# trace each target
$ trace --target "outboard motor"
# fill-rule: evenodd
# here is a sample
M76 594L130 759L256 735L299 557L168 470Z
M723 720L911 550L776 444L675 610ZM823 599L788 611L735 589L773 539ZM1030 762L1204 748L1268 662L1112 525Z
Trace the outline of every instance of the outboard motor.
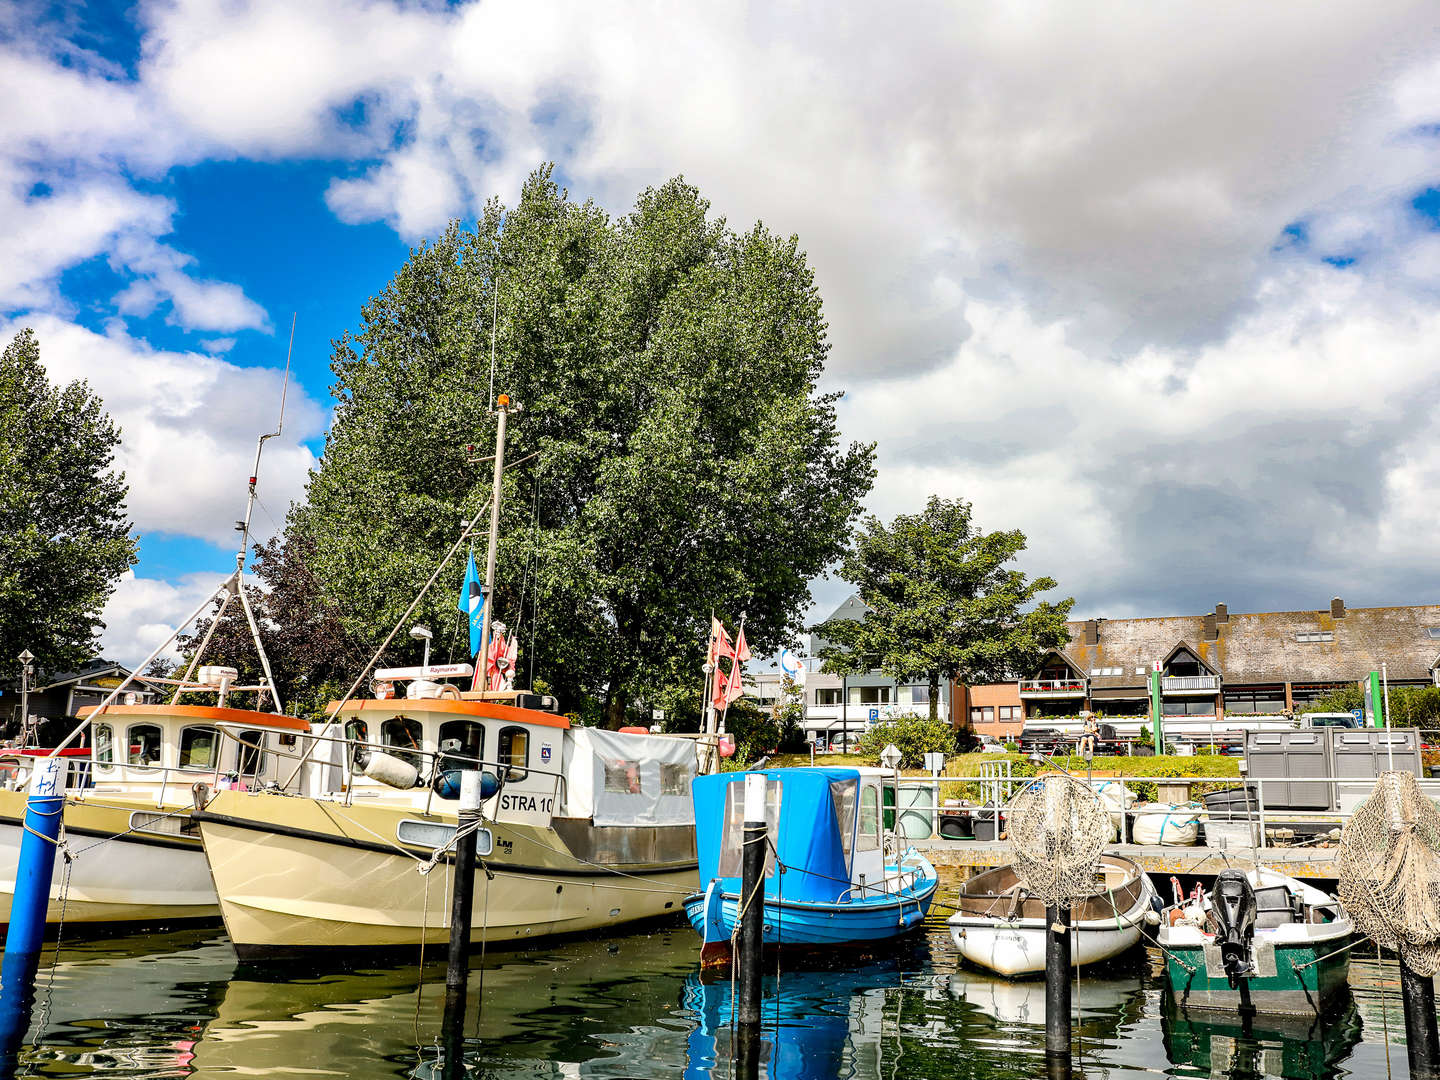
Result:
M1243 871L1231 869L1217 874L1211 898L1217 925L1216 940L1220 948L1223 965L1231 987L1237 987L1241 978L1249 974L1251 950L1255 929L1257 906L1253 889Z

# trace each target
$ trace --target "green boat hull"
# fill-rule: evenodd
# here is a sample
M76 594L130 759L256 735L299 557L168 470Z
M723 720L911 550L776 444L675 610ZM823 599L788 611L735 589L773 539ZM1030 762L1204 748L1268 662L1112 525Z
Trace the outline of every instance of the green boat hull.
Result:
M1340 950L1348 943L1348 935L1311 942L1256 943L1257 974L1231 987L1220 960L1217 946L1169 946L1166 968L1172 997L1179 1008L1300 1016L1322 1014L1348 987L1349 952Z

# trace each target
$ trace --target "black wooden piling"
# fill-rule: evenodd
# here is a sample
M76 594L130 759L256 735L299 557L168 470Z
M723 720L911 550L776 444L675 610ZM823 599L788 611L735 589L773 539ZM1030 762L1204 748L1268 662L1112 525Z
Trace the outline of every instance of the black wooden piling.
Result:
M1412 970L1401 956L1400 962L1401 989L1404 1011L1409 1069L1412 1080L1440 1080L1440 1036L1437 1032L1437 1022L1433 980Z
M746 777L742 842L740 909L736 981L737 1059L741 1061L754 1057L758 1050L761 1013L761 961L763 944L764 890L764 872L767 850L767 827L765 819L765 776L756 772Z
M1046 1054L1054 1069L1068 1063L1071 1051L1071 936L1069 928L1069 910L1058 905L1046 908Z
M463 1077L463 1037L467 1007L468 977L477 841L476 827L480 816L481 790L481 774L471 769L463 773L457 832L446 981L446 994L443 1018L444 1080Z

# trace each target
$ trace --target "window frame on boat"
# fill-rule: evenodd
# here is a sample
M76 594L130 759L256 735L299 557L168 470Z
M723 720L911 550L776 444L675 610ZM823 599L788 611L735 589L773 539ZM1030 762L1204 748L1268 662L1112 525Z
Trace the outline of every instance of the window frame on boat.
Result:
M263 731L256 729L248 729L240 732L237 738L236 767L236 775L240 778L250 776L258 780L263 773L266 762L266 737ZM246 767L248 758L255 758L255 767L251 769Z
M401 714L396 714L381 723L380 740L387 753L414 766L418 770L423 772L426 767L425 736L424 724L420 720ZM392 730L396 724L401 725L410 737L410 744L406 745L392 741Z
M858 803L860 782L858 778L842 780L831 780L830 785L831 800L840 836L842 853L847 877L852 873L854 848L856 835Z
M876 850L882 848L882 813L880 783L872 781L862 781L857 807L855 849L856 853ZM864 828L867 811L866 802L868 796L873 798L873 815L874 827L871 833L866 833Z
M530 738L530 729L515 725L508 725L500 729L497 738L496 761L499 768L503 770L501 777L506 783L522 783L528 776L528 754ZM514 764L515 755L514 744L517 734L522 740L521 760L518 767Z
M216 771L219 766L219 757L220 737L218 729L213 724L188 724L180 728L176 742L176 766L179 770L198 772ZM208 734L211 738L207 762L199 764L192 762L187 763L187 738L192 742L189 752L193 758L193 745L195 734Z
M115 753L117 748L114 726L107 722L92 724L91 740L92 744L92 756L97 770L109 771L116 766Z
M352 775L360 769L356 759L363 749L368 749L369 740L368 735L368 724L366 720L357 716L351 716L345 721L344 734L347 741L347 772Z
M125 736L125 764L130 767L159 769L164 767L163 755L164 751L164 731L161 725L147 720L127 725ZM136 744L137 739L143 739L143 734L147 729L154 732L154 738L156 757L153 761L143 761L140 754L133 753L132 749ZM140 750L143 755L144 744L142 740Z
M485 725L480 721L470 718L456 718L441 722L438 728L436 742L437 752L447 741L458 737L451 732L458 730L464 733L459 739L462 748L454 755L460 759L456 764L464 768L473 768L484 761L484 752L486 736ZM478 733L478 738L472 748L469 736ZM441 768L447 767L450 763L446 758L441 757Z

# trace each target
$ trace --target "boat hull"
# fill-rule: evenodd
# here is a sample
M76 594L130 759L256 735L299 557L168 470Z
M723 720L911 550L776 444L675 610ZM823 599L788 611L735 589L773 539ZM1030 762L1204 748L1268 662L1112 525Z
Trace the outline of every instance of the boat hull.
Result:
M141 922L218 918L221 912L199 837L190 825L186 807L171 805L157 806L153 800L107 796L95 799L67 798L64 813L65 836L75 857L66 880L63 861L57 859L46 922L86 923ZM0 922L8 922L20 852L25 793L4 791L0 793ZM151 824L146 831L130 831L142 820Z
M968 920L959 924L952 922L950 928L952 939L961 955L971 963L1009 977L1044 973L1046 961L1046 925L1026 919L1026 924L985 923L979 920ZM1072 927L1071 963L1075 967L1088 966L1117 957L1138 944L1141 934L1138 924L1118 927L1113 919L1106 927L1084 922Z
M448 940L453 859L440 860L428 873L419 873L432 851L392 840L403 821L454 826L455 816L426 815L409 807L345 806L309 799L221 792L205 811L197 814L228 934L241 957L301 954L317 950L404 946ZM491 854L482 858L476 875L471 941L499 943L582 931L679 912L681 899L696 886L695 864L626 868L623 874L575 860L552 830L535 825L491 825Z
M765 897L761 939L766 946L821 947L871 943L891 939L922 927L938 882L932 869L912 887L886 898L842 903L796 902ZM714 882L709 890L685 898L685 913L706 946L731 940L740 912L739 894L722 892Z
M1348 926L1332 934L1301 941L1265 941L1261 931L1257 943L1259 975L1239 980L1239 986L1232 989L1220 963L1217 949L1212 946L1173 944L1167 945L1166 968L1174 1004L1184 1010L1216 1010L1233 1014L1238 1011L1306 1017L1323 1013L1348 987L1349 952L1332 955L1349 943L1350 933Z

